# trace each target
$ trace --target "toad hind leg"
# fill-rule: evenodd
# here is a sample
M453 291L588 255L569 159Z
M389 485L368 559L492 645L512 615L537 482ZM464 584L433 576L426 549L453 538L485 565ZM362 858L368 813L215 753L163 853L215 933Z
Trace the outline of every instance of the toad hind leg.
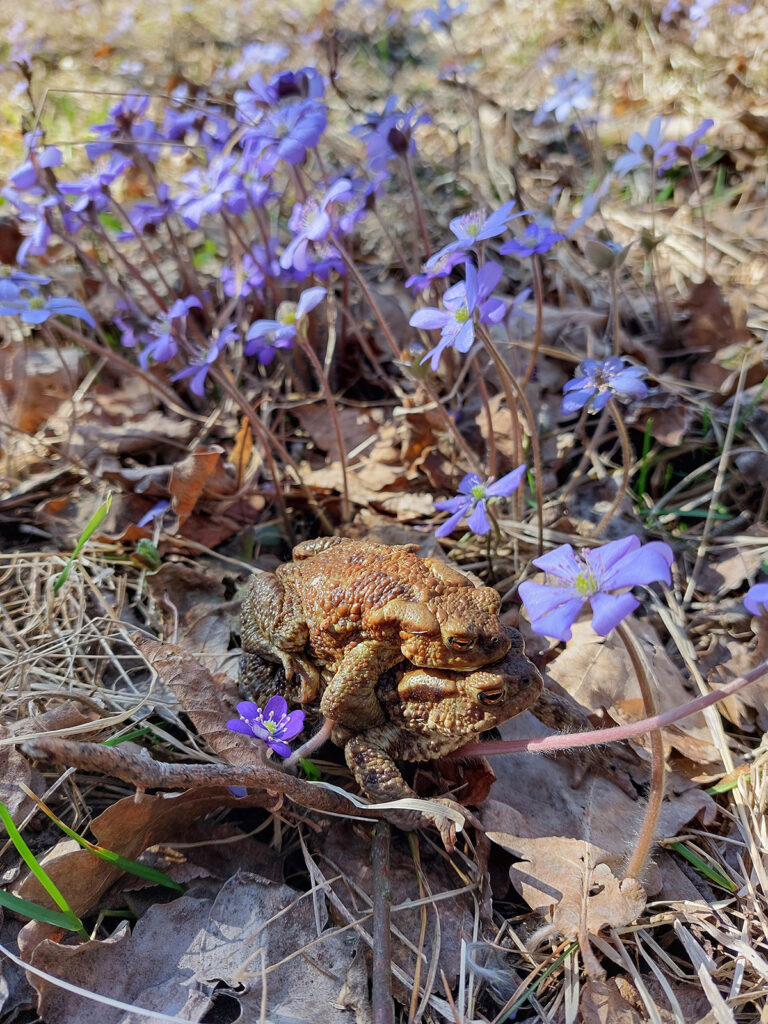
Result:
M275 574L260 572L251 577L248 592L243 604L241 633L242 647L246 655L257 655L283 666L287 681L298 675L301 684L299 700L303 703L310 701L317 695L319 688L319 673L309 659L302 653L309 638L309 630L299 597L290 587L286 587Z
M402 660L402 654L399 650L384 646L379 641L364 641L348 651L324 692L321 701L321 711L325 716L355 732L361 731L383 723L386 718L374 691L374 687L382 674Z

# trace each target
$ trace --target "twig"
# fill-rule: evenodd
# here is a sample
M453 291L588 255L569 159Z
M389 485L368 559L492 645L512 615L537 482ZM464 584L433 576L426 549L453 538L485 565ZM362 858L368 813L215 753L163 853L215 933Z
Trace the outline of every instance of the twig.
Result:
M372 830L371 857L373 894L373 919L372 932L373 946L372 969L372 1007L374 1024L394 1024L394 1005L392 997L391 950L391 912L392 896L390 880L390 827L388 822L380 820Z

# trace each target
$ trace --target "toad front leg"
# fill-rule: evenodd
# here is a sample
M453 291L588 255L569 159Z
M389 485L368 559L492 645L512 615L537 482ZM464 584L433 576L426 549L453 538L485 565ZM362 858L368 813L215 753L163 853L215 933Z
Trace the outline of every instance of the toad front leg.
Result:
M374 690L379 678L389 669L402 660L400 649L375 641L366 641L357 645L346 653L324 692L321 701L321 712L336 723L356 732L371 728L384 722L385 716Z
M319 689L319 673L309 659L302 653L309 639L309 630L300 599L290 586L285 586L279 577L272 573L258 572L251 577L241 616L241 635L244 654L241 664L241 682L249 686L248 674L255 663L247 656L256 655L283 666L288 682L296 675L300 680L299 701L305 703L314 699Z

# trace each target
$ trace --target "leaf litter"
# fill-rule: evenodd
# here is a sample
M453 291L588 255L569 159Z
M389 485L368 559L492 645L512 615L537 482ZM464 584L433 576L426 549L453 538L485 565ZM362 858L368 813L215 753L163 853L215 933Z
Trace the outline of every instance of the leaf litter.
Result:
M97 739L152 721L153 756L170 763L248 759L224 733L219 708L235 700L230 642L237 615L230 608L254 551L258 566L273 568L273 549L262 553L257 526L268 501L245 484L262 467L235 409L223 408L214 429L169 403L162 410L143 377L90 381L74 409L73 386L86 372L81 351L13 341L2 346L6 477L0 507L9 543L2 555L3 740L34 729ZM488 984L468 969L463 944L499 935L523 991L555 960L561 937L584 937L612 977L558 965L524 1004L527 1019L753 1021L764 1007L768 973L764 924L766 771L755 731L765 730L765 682L726 702L727 748L701 715L664 730L671 767L658 835L684 841L720 866L738 887L734 897L713 886L665 848L656 850L643 889L620 871L641 821L647 753L640 743L628 772L639 801L592 768L576 790L568 760L522 755L493 761L497 779L480 813L489 837L448 857L424 837L394 842L394 994L414 1019L494 1019ZM358 935L369 948L372 889L367 825L306 812L275 797L257 803L268 842L254 851L271 862L270 882L260 877L259 864L243 863L226 878L196 878L181 899L147 904L139 920L74 947L35 922L22 927L5 915L0 941L51 974L141 1007L203 1020L225 991L245 1019L349 1020L335 1005L344 986L351 990ZM690 478L693 427L705 412L722 441L736 392L763 417L764 346L755 342L768 314L760 286L764 272L764 206L744 186L735 209L710 203L711 243L721 254L717 278L691 283L700 266L699 232L684 203L666 220L669 296L676 319L668 350L682 354L662 369L682 385L674 398L637 405L633 423L650 435L647 526L689 524L714 501L710 475ZM433 539L411 528L433 514L433 494L450 492L458 469L455 439L427 392L397 396L396 416L339 404L344 437L352 440L348 480L361 534L376 526L390 542ZM108 847L130 855L174 849L187 865L184 841L199 842L203 816L215 841L245 836L248 802L223 791L134 796L134 787L85 773L69 778L57 801ZM764 504L751 522L711 539L712 558L699 574L689 621L695 659L711 685L742 674L764 659L764 638L737 604L742 585L765 565ZM622 648L576 624L573 642L561 653L541 647L541 664L599 723L629 722L643 715ZM99 912L125 906L129 881L81 850L72 850L45 826L36 838L38 851L74 906L104 929ZM545 298L544 343L561 350L576 337L592 345L608 323L609 302L603 286L561 261ZM336 439L321 405L303 403L281 422L300 458L301 478L317 500L333 509L343 476ZM3 959L0 992L3 1014L26 1006L47 1022L134 1019L30 977L36 1000L10 960ZM688 669L655 618L636 623L666 708L695 694ZM611 437L592 463L595 475L566 507L549 501L547 527L589 523L613 497ZM102 496L93 486L99 480L119 486L111 518L58 599L48 586ZM19 781L41 794L57 779L2 742L0 794L18 822L31 810ZM512 417L499 394L490 397L490 417L468 393L457 416L504 459L516 454ZM125 626L152 628L215 672L216 692L159 653L153 681ZM757 417L734 456L727 498L736 512L765 455L765 424ZM470 154L477 191L510 178L502 160L468 140L464 109L448 105L445 128ZM738 31L707 84L713 104L733 108L733 88L751 99ZM728 161L755 171L764 115L744 113L728 121ZM531 385L531 405L539 423L553 422L569 366L555 363ZM539 197L554 185L543 158L554 143L544 128L533 149L520 139L520 178ZM553 431L544 438L546 494L554 495L569 459L565 440ZM489 63L473 101L490 128L507 100ZM574 9L564 19L552 6L537 12L542 32L568 49L568 29L589 30ZM644 103L629 86L633 51L627 43L611 112L624 116ZM629 349L659 360L643 340L642 264L624 284L639 327ZM730 802L707 796L698 780L716 776L735 758L743 763ZM124 544L153 536L167 562L149 576ZM691 106L702 104L699 64L671 63ZM643 223L609 202L602 211L617 237ZM486 571L481 549L449 541L448 550L468 569ZM161 532L134 525L161 499L173 506ZM32 895L8 849L4 850L4 885ZM93 30L78 9L67 28L76 53ZM538 735L544 728L528 714L504 727L504 735ZM208 58L192 43L180 59L192 81ZM513 551L499 559L493 571L516 579L520 560ZM686 483L672 498L661 486L671 469ZM148 61L164 59L162 30L147 49ZM519 46L502 33L494 66ZM631 502L619 532L642 529ZM582 424L568 427L573 452L586 441ZM201 4L199 32L205 38L215 14ZM418 72L404 69L403 89L418 85ZM354 1003L357 1020L365 1020L367 992ZM528 89L540 74L530 69L515 88ZM88 73L104 74L109 45ZM327 776L342 782L345 769L329 761ZM443 220L438 183L434 190L436 224ZM677 38L669 45L677 57L690 53ZM565 182L574 167L559 153ZM226 562L203 550L221 546ZM426 148L441 153L436 131Z

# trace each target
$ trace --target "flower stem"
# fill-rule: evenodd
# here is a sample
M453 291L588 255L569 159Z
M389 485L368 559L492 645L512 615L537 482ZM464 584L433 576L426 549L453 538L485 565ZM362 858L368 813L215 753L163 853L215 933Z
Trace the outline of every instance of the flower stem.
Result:
M610 507L603 516L591 534L592 539L597 538L611 520L619 507L628 489L632 452L628 433L622 419L619 407L615 400L610 398L607 406L615 423L621 444L622 452L622 481Z
M367 283L356 266L352 257L337 235L333 236L333 241L345 264L352 274L362 291L380 325L394 356L396 360L401 359L401 352L392 332Z
M487 350L495 363L507 395L513 422L515 422L515 401L509 397L508 390L510 385L517 394L528 422L530 440L534 466L534 481L537 510L538 530L538 553L540 557L543 553L543 509L542 468L539 441L535 428L535 419L530 405L521 386L502 359L496 347L487 331L482 330L478 332Z
M348 470L344 439L342 433L333 396L326 375L318 357L308 340L305 329L298 332L297 337L304 352L309 359L314 369L324 396L333 427L339 452L339 458L342 476L342 519L347 524L351 518L351 508L348 481Z
M541 345L543 336L543 279L540 260L535 252L531 257L532 261L534 294L536 305L536 319L534 339L527 368L522 381L522 387L527 386L534 372L539 349Z
M650 732L651 762L651 778L647 805L642 827L633 853L625 871L625 877L640 878L641 874L654 840L663 801L665 784L665 767L663 742L660 729ZM628 654L640 688L646 718L651 718L657 715L655 696L648 675L648 668L643 652L629 628L622 621L615 628Z
M768 674L768 661L764 661L749 672L726 684L683 705L630 724L604 729L593 730L580 733L557 734L541 739L523 739L469 744L451 753L449 757L463 757L475 755L485 756L523 752L545 752L590 746L621 741L666 727L722 701Z
M419 229L421 236L425 254L425 260L429 258L431 254L431 248L422 205L408 153L404 153L404 161L410 189L412 194Z

